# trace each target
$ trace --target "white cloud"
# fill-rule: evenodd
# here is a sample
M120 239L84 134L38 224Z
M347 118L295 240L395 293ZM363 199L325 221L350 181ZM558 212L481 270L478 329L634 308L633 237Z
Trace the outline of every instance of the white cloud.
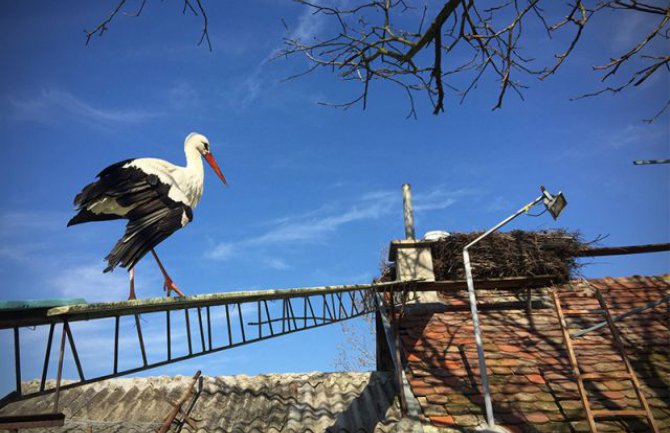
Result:
M308 244L322 242L332 236L345 225L377 220L399 213L402 205L400 194L395 191L374 191L363 195L349 204L329 204L300 214L277 218L269 222L269 228L265 233L235 242L225 242L215 245L205 256L210 259L222 261L232 260L239 257L260 256L260 262L271 268L280 270L288 268L289 264L282 259L268 259L265 255L264 249L272 245L285 243L298 244ZM421 213L444 209L452 205L465 195L470 195L474 192L467 190L449 190L441 186L423 194L416 194L414 201L414 212Z
M108 300L114 300L123 299L128 295L129 283L128 277L125 272L107 273L102 272L103 267L101 263L65 267L64 270L57 274L52 278L52 284L58 292L60 296L69 297L81 297L90 302Z
M38 95L32 98L10 99L10 103L13 109L12 116L16 119L33 121L46 124L52 124L65 117L72 118L81 122L100 126L100 124L107 125L122 123L139 123L160 116L161 112L135 108L114 109L92 104L85 101L66 91L55 89L45 89Z

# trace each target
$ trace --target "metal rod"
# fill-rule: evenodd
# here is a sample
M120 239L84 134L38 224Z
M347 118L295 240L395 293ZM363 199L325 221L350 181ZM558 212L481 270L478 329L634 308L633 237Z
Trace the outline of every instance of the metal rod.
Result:
M169 361L172 357L171 344L171 323L170 310L166 311L166 328L167 338L166 342L167 348L167 358Z
M146 366L133 367L116 373L112 373L88 379L81 381L73 382L60 386L61 390L69 389L84 385L136 373L191 359L201 356L254 343L255 342L278 337L285 334L277 333L273 336L266 335L261 339L248 340L227 345L215 347L209 352L199 352L175 357L170 360L164 360L151 363ZM287 334L321 327L338 322L338 320L332 321L327 318L323 318L323 322L286 333ZM17 400L23 400L37 396L51 393L57 390L53 388L47 389L43 392L35 392L18 396ZM346 319L352 319L373 312L374 310L362 312L360 314Z
M45 358L43 366L43 370L40 385L40 391L44 391L46 382L46 378L48 373L48 368L53 337L55 327L55 323L50 324L48 339L45 354Z
M229 311L229 305L225 303L225 311L227 326L227 331L228 335L229 345L232 345L232 335L230 318Z
M116 316L115 319L115 323L114 346L114 350L113 371L115 375L118 371L118 357L119 335L119 328L120 316Z
M517 211L512 215L503 220L468 244L463 249L464 266L465 270L468 290L469 300L473 322L474 335L477 348L478 360L483 391L487 423L490 427L495 427L495 422L493 412L492 399L491 397L482 338L477 306L477 302L475 293L469 253L468 249L489 235L505 225L540 202L544 198L543 194Z
M306 296L306 300L308 304L310 312L312 316L315 327L317 325L317 321L316 316L313 309L310 298Z
M666 303L670 301L670 295L666 295L660 299L646 304L643 306L635 308L623 313L616 316L612 317L612 322L617 322L622 320L632 315L640 313L646 310L657 306L663 303ZM602 328L608 325L607 319L606 320L595 325L576 332L572 334L572 338L577 338L582 336L588 333Z
M190 322L190 318L188 309L184 309L185 315L185 322L187 335L188 351L190 356L193 352L192 347L191 335Z
M402 185L403 203L404 224L405 228L405 235L406 239L411 240L415 240L414 222L412 200L411 190L411 186L407 183Z
M54 406L53 413L59 413L59 404L60 394L62 374L63 367L64 355L66 332L65 329L67 322L66 319L63 324L62 331L60 347L58 367L57 368L57 375L55 393Z
M135 319L136 329L140 346L142 359L143 360L143 364L146 368L147 364L147 358L142 334L140 321L139 316L137 313L136 315L134 315Z
M244 325L243 319L242 308L240 303L237 303L238 310L239 314L238 314L241 332L241 334L243 342L246 342L246 339Z
M208 344L209 350L212 350L212 336L211 323L210 310L210 306L206 307L207 326L208 340Z
M298 329L297 323L294 311L292 306L291 299L292 298L287 298L288 309L290 310L290 317L292 318L294 329Z
M257 301L257 306L258 324L258 338L262 338L262 319L261 300Z
M68 322L65 322L64 326L66 331L69 343L73 356L80 380L85 380L81 364L75 344L74 339L72 335L70 327Z
M203 353L206 350L204 332L203 323L202 318L201 307L197 307L198 318L199 328L201 340L201 345Z
M273 337L274 333L273 326L272 327L272 322L270 319L270 314L268 305L266 300L262 301L264 302L265 309L269 324L270 332L270 333Z
M16 391L20 396L22 392L21 387L21 372L20 349L19 327L13 327L14 341L15 368Z

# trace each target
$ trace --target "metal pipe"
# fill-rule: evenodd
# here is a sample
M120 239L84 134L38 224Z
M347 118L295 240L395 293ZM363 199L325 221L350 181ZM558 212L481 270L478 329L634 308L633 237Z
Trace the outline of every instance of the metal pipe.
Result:
M414 222L412 201L411 190L411 186L407 183L402 185L403 201L404 222L406 239L411 240L415 240Z
M20 396L22 392L21 381L22 381L21 376L20 348L19 328L15 326L13 331L14 337L14 346L15 364L16 386L16 391Z
M655 301L648 303L643 306L635 308L616 316L612 317L612 320L614 323L620 321L629 316L640 313L648 309L670 301L670 294ZM607 326L608 322L604 321L593 326L576 332L571 335L574 339L582 336L588 333Z
M491 427L495 426L492 403L482 339L475 292L470 260L469 248L508 223L544 199L544 195L542 195L520 209L515 213L502 221L478 237L463 248L463 253L464 265L468 289L469 300L473 322L473 326L475 341L477 347L478 361L483 390L487 424Z

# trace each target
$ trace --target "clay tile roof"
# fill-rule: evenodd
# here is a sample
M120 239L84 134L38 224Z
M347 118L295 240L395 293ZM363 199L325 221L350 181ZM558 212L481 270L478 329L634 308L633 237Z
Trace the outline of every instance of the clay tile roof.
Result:
M254 376L205 377L203 391L192 413L192 417L199 421L197 433L239 433L373 432L379 433L392 431L399 422L400 412L393 390L393 381L391 373L374 372L370 373L334 373L274 374ZM155 432L163 419L171 408L169 401L176 401L189 381L188 377L156 377L112 380L79 387L64 391L61 397L61 406L66 416L66 423L63 428L35 429L30 432L77 432L116 433ZM39 412L49 412L53 404L53 395L11 404L0 411L2 416ZM38 386L35 381L28 386Z
M496 420L514 432L555 432L588 431L576 384L573 379L557 318L546 290L533 290L533 313L526 309L526 292L478 291L484 346ZM479 371L470 312L462 296L445 295L446 307L437 312L424 309L408 309L400 325L400 336L412 391L420 403L425 417L436 427L471 427L483 422L483 399L479 389ZM666 303L618 322L617 327L626 346L628 356L637 374L661 431L670 433L670 309ZM669 277L649 277L636 276L627 278L609 278L589 280L589 285L600 287L613 316L662 298L670 291ZM613 347L608 327L581 338L584 342L575 347L583 372L619 372L625 369ZM622 409L640 409L629 380L603 380L589 384L593 408ZM558 288L564 306L583 309L598 306L596 298L588 294L588 285L578 280ZM641 420L627 418L598 423L602 431L648 431L648 426ZM602 321L602 317L579 316L578 329Z

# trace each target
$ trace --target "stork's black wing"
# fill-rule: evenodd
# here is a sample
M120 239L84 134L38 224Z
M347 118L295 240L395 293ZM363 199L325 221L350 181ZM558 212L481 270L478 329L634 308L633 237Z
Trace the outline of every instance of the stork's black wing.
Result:
M149 251L176 231L190 222L193 217L191 208L183 204L170 200L167 196L163 198L149 201L131 211L124 235L117 243L106 258L108 265L104 272L108 272L118 265L124 267L131 268Z

